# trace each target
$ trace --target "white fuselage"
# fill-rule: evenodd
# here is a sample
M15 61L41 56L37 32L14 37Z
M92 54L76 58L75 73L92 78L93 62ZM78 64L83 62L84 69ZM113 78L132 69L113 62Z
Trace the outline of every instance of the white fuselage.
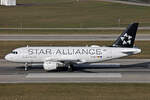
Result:
M74 61L77 63L86 63L99 62L107 60L109 60L122 57L128 56L134 54L140 53L141 51L141 49L135 48L129 48L111 47L99 47L95 46L97 47L24 47L18 48L14 50L13 49L13 53L10 53L5 56L5 59L9 61L16 62L24 63L29 62L27 63L45 62L46 60L53 61Z

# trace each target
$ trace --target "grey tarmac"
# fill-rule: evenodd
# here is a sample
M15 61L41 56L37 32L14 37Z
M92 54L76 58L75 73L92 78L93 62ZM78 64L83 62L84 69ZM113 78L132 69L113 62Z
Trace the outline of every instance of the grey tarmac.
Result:
M2 59L0 61L0 83L88 83L106 83L104 82L113 83L120 83L118 82L125 83L150 83L150 59L118 59L101 63L89 65L80 65L81 69L77 69L73 72L69 72L63 71L59 72L57 71L45 72L42 67L43 66L31 67L29 71L24 71L24 69L23 64L14 63L8 62ZM93 67L95 69L90 69L89 67ZM80 67L76 66L74 67L78 68Z
M26 40L31 41L109 41L116 40L119 35L120 34L56 34L42 35L36 34L32 35L28 35L22 34L23 35L16 34L12 35L8 34L1 34L0 37L0 41L28 41ZM147 41L149 41L150 39L150 34L137 34L136 40Z

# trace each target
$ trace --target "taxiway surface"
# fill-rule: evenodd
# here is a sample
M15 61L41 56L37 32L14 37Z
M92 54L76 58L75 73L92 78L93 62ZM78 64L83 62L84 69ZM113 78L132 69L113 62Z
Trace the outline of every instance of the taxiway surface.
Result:
M77 65L76 68L74 72L68 72L64 71L60 72L54 71L49 72L45 72L41 66L29 68L31 69L28 71L24 71L24 69L23 64L20 64L7 62L4 60L0 60L0 83L80 83L84 82L83 83L87 82L92 83L92 82L97 83L111 82L116 83L120 82L133 83L150 83L150 59L116 59L118 60L114 60L99 64L85 65L81 65L82 67L80 70ZM84 68L94 67L94 69L86 69Z

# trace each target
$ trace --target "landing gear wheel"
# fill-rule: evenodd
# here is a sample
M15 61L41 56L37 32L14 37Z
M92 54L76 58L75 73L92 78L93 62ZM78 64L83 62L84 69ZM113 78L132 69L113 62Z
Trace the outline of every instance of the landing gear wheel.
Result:
M28 63L25 63L25 71L28 71Z
M61 72L63 70L59 67L57 67L56 70L57 72Z
M68 72L73 72L73 66L74 65L70 64L66 67L68 67Z

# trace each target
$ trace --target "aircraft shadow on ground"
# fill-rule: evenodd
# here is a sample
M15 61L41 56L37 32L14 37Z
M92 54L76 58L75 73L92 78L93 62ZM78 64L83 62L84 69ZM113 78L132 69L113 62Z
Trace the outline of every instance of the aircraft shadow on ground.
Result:
M145 63L140 63L132 64L120 65L118 68L118 65L111 65L109 68L109 66L105 64L106 65L88 65L84 64L86 65L80 65L82 66L78 65L75 65L73 69L75 71L83 72L87 72L92 73L92 71L88 71L85 69L118 69L133 68L150 68L150 62L143 62ZM40 70L40 71L45 69L42 68L44 67L40 65L41 66L35 66L29 67L29 70ZM58 72L63 71L61 72L66 71L67 71L67 68L62 68L64 69L60 68L58 69L60 70L56 70L48 71L49 72ZM24 66L20 66L15 68L18 70L22 70L23 71L24 70Z

